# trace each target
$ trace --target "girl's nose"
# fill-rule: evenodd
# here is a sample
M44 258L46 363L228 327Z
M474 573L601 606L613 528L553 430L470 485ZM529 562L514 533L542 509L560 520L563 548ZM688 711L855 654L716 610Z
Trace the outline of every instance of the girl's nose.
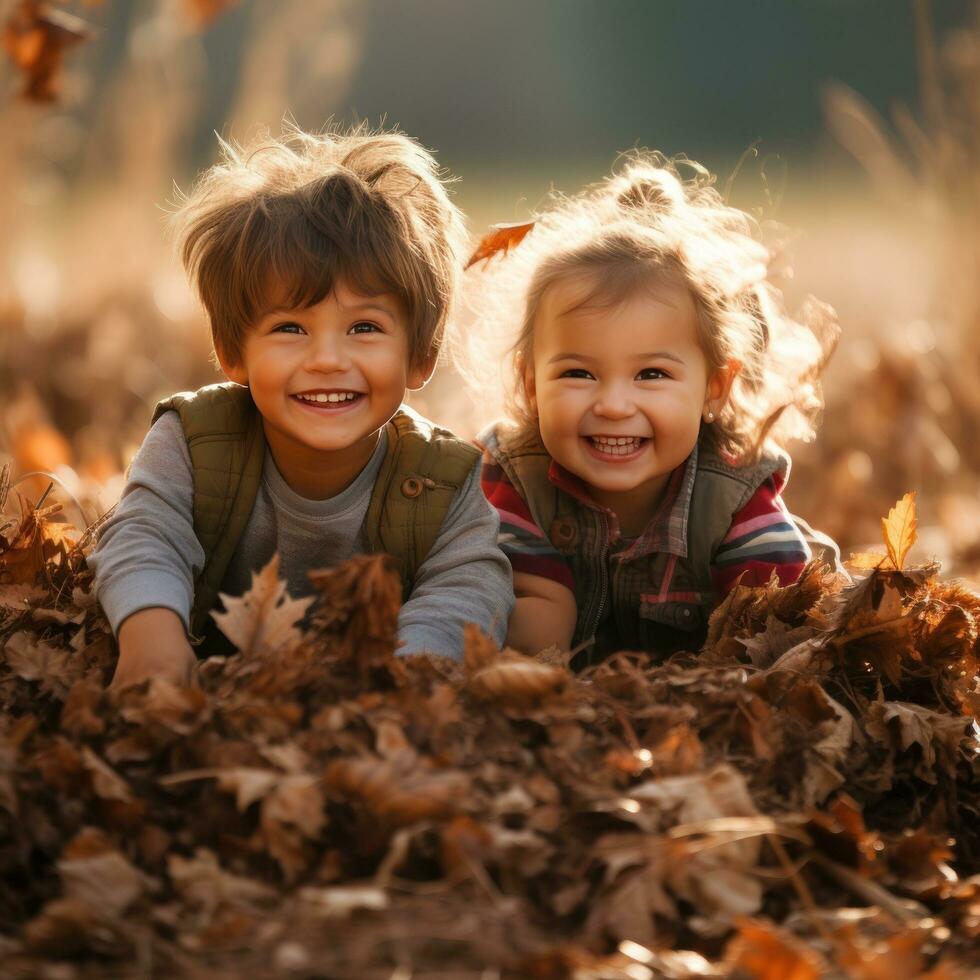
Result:
M611 419L627 418L634 414L636 410L632 397L622 386L612 385L605 387L598 393L598 397L593 407L594 414L600 417Z

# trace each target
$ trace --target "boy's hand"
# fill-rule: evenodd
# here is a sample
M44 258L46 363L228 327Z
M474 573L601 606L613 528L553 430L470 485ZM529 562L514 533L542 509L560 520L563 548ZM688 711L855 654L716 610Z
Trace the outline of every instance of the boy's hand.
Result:
M116 692L157 676L176 684L186 685L193 681L197 659L187 638L181 618L170 609L155 607L142 610L129 616L123 623L118 632L119 658L109 689Z
M516 599L514 611L509 621L506 643L512 648L532 655L555 644L563 651L569 650L574 633L577 617L577 609L574 595L566 586L543 577L524 573L514 573L514 588Z

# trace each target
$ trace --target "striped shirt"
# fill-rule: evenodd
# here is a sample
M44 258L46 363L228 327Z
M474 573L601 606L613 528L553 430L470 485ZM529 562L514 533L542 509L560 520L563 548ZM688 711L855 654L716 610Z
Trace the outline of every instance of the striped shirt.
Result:
M746 504L734 516L731 527L712 559L711 575L719 597L725 596L741 578L741 585L765 585L774 571L781 585L789 584L797 580L811 554L780 496L785 477L778 471L761 484ZM632 539L620 536L615 514L590 499L585 483L552 461L548 480L584 504L607 515L614 558L624 562L658 551L684 558L688 555L687 526L697 467L697 445L685 463L672 473L660 504L641 535ZM482 485L485 495L498 512L501 520L499 543L515 571L545 578L561 583L574 591L572 568L534 521L526 502L488 452L483 453Z

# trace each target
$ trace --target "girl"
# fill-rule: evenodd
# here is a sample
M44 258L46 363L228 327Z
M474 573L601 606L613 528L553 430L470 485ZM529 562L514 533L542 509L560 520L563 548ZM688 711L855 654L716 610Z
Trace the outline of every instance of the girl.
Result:
M771 254L758 240L750 217L724 203L706 172L693 163L694 178L683 182L675 165L661 157L636 155L622 172L544 214L514 254L487 273L510 280L497 293L523 305L520 335L511 347L514 388L509 420L482 433L484 491L501 516L501 544L513 567L517 603L508 632L508 644L531 653L556 642L563 649L582 647L589 662L615 650L697 650L703 642L709 611L737 584L793 583L810 557L808 545L780 497L791 465L779 444L789 436L812 436L812 422L823 403L816 380L837 335L832 311L812 301L804 324L790 319L768 277ZM505 323L506 313L496 309L489 315Z

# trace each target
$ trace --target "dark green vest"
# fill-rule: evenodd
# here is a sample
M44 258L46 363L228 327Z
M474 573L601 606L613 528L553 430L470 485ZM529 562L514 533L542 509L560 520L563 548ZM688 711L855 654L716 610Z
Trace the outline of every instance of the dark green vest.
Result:
M616 650L642 650L666 654L679 649L699 650L705 636L708 615L717 601L711 574L711 563L736 514L770 475L789 466L787 456L765 455L754 465L736 468L699 445L697 469L688 520L688 553L686 557L656 552L627 561L616 558L607 515L603 511L589 507L556 486L548 477L551 458L536 433L526 434L499 426L479 438L529 507L533 520L571 565L578 615L572 646L589 645L577 664L590 662Z
M266 447L261 418L247 388L230 383L207 386L195 392L179 393L158 403L152 421L171 409L179 414L190 455L194 479L193 512L194 528L205 555L205 564L195 583L195 595L190 628L195 637L203 632L230 562L251 514L261 481ZM387 447L365 517L364 530L372 551L392 555L408 596L418 570L433 545L455 495L479 459L479 451L404 407L386 425Z

